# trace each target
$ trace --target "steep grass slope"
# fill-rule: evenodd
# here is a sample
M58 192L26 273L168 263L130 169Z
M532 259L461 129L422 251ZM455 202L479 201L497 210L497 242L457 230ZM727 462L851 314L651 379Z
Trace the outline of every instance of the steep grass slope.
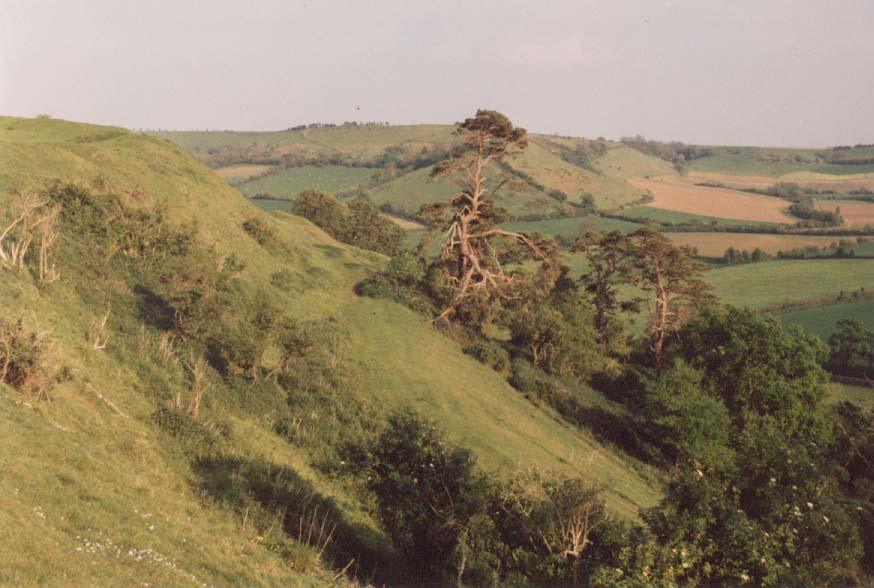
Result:
M281 586L329 585L334 574L325 565L344 566L339 555L392 552L377 524L343 481L318 473L309 451L278 436L262 412L281 402L253 388L218 386L203 409L223 447L221 457L185 446L156 424L154 414L170 396L189 392L185 369L156 364L159 330L145 323L140 311L147 297L132 290L122 274L93 274L73 256L59 257L60 281L40 286L31 273L0 272L0 317L44 334L46 364L53 374L48 401L40 402L0 383L0 546L0 585L110 585L142 583L165 586L214 585ZM361 400L383 410L410 403L444 427L452 440L472 447L486 468L505 473L532 465L586 475L603 488L611 509L627 517L654 503L659 494L626 459L524 399L495 373L462 353L458 346L427 326L421 317L391 302L356 298L352 286L382 261L378 256L339 244L303 219L280 213L264 215L205 166L170 142L117 129L57 121L4 118L0 120L0 216L7 219L14 190L40 188L57 179L86 185L96 194L113 193L130 208L151 212L161 207L172 224L195 223L198 241L213 247L218 258L232 254L246 265L239 278L245 296L268 287L287 315L296 318L330 319L344 335L339 358L361 377ZM321 564L316 549L295 542L297 520L315 500L331 511L343 547ZM267 250L241 228L245 220L259 217L282 242L282 250ZM93 350L93 330L108 311L107 348ZM297 496L305 511L283 515L275 500ZM268 285L283 271L289 278L281 287ZM279 518L258 523L256 513L272 513ZM273 498L264 502L264 487Z
M406 214L415 214L422 205L445 200L459 190L453 177L430 178L432 167L427 167L403 175L372 190L369 195L377 205L390 204L393 210ZM487 175L493 182L508 181L495 198L496 202L515 216L536 215L558 216L572 213L572 209L522 178L517 177L491 164L487 169Z

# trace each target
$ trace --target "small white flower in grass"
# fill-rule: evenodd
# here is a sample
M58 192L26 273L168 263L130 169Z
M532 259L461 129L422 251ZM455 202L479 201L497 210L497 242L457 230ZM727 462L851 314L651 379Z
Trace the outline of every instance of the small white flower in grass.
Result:
M814 508L814 504L811 502L807 502L806 504L810 510Z

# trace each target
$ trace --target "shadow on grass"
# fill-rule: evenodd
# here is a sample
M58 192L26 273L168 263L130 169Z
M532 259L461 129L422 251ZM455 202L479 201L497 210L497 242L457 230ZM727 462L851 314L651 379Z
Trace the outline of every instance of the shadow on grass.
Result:
M315 244L314 247L324 252L327 257L336 258L343 256L344 250L341 248L335 246L324 244Z
M199 479L199 488L216 501L230 507L253 524L265 528L281 529L287 539L308 543L319 551L319 527L324 528L325 535L333 528L333 535L324 553L324 561L338 570L355 560L347 571L362 580L389 582L402 576L403 571L397 553L389 542L368 526L347 520L332 498L320 494L309 481L302 478L293 470L267 461L223 455L197 457L191 466ZM314 520L316 529L309 531Z

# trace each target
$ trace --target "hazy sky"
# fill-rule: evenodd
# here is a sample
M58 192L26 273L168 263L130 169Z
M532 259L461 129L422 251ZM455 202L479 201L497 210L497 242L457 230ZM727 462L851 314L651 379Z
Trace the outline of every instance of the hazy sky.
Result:
M312 121L383 120L394 123L455 122L483 107L498 109L532 131L616 138L638 132L652 138L702 143L819 146L874 141L874 0L396 0L203 0L0 0L0 113L27 116L45 112L55 117L141 128L274 130Z

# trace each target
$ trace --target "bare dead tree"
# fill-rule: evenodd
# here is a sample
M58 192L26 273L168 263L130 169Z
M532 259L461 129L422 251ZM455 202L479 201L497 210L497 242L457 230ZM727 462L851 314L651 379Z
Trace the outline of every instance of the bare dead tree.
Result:
M579 580L579 566L583 552L591 543L589 536L593 529L603 522L603 517L596 517L597 504L592 499L580 503L569 505L566 510L558 512L558 525L559 533L565 547L561 554L571 560L573 585L577 585Z
M41 217L40 212L49 203L32 192L25 192L17 195L13 207L17 209L14 220L10 223L0 235L0 265L7 269L22 272L24 268L24 259L36 236L36 230L47 218Z
M454 297L431 322L450 320L473 295L482 294L489 299L511 299L514 276L506 272L501 264L499 251L494 244L498 238L520 246L535 258L546 259L546 254L542 246L524 234L502 229L498 225L506 219L506 212L494 206L494 197L509 180L492 181L486 175L487 165L507 155L520 152L527 146L526 129L515 128L505 116L495 111L479 110L474 117L466 119L455 132L465 138L465 150L453 158L436 165L431 176L454 175L461 190L446 201L424 206L418 215L433 228L445 231L446 235L440 254L441 258L454 261L454 267L446 276L446 282L455 292Z
M60 278L60 273L56 268L54 263L50 264L49 259L50 252L56 241L59 235L58 225L58 221L60 210L60 206L54 206L47 210L39 227L40 242L39 253L39 278L42 283L52 283Z
M190 372L192 379L192 396L188 408L188 412L192 418L196 420L199 415L199 410L202 399L209 386L209 383L206 376L206 362L202 356L197 357L192 353L189 357L189 361L185 362L186 367Z
M95 320L91 326L89 334L89 339L91 342L91 348L94 350L101 350L106 348L108 341L108 337L106 334L106 328L111 311L112 310L108 308L102 319Z

